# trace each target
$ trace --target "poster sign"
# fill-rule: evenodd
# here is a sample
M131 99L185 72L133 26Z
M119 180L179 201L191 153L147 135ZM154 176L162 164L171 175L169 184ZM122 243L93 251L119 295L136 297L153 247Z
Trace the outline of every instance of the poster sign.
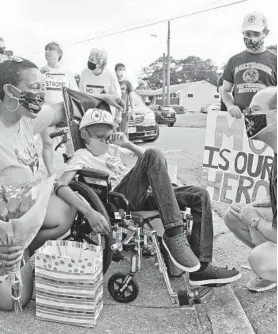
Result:
M203 163L202 186L207 189L212 200L229 204L234 203L247 203L264 199L269 196L269 177L273 160L273 150L260 141L253 141L251 146L247 137L243 118L239 119L230 116L227 112L219 111L213 111L208 114L207 120L205 146Z

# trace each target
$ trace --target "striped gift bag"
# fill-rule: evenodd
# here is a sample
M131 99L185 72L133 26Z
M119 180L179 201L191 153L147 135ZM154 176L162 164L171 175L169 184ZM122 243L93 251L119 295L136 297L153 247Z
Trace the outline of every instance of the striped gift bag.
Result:
M47 241L37 252L35 256L35 278L36 300L36 318L43 320L57 322L86 327L94 327L103 307L103 283L102 260L102 250L100 246L90 245L72 241L56 240L58 241Z

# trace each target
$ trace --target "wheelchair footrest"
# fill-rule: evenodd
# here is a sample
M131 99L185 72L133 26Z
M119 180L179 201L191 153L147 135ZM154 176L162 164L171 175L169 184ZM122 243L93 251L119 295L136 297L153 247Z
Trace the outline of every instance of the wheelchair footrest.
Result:
M213 289L209 287L199 287L191 290L182 290L178 292L178 297L180 306L193 306L199 304L203 301L212 293Z

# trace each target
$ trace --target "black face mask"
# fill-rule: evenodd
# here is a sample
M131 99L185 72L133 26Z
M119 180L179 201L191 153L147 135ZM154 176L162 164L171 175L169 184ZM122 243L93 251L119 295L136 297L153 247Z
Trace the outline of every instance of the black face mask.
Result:
M15 97L13 98L18 99L19 103L25 108L31 112L36 114L39 113L45 101L44 98L45 94L41 92L39 93L28 92L22 91L13 86L11 86L13 89L17 91L17 95L19 92L20 96L19 97Z
M256 114L254 115L246 115L245 118L245 123L247 135L247 137L251 139L252 138L254 137L265 128L267 127L267 119L266 114Z
M96 64L92 63L93 62L88 61L87 66L91 71L92 69L92 71L96 69Z

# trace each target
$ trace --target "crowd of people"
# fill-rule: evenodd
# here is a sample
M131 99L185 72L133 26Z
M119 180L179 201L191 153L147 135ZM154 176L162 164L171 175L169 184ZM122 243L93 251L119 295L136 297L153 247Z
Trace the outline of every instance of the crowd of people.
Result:
M104 234L110 233L110 226L102 215L79 198L68 185L80 169L88 167L100 169L109 172L112 188L126 197L135 210L158 210L165 230L162 242L175 266L182 272L189 272L189 281L191 285L227 284L240 279L241 275L238 270L216 266L212 263L213 249L213 220L209 192L201 187L191 186L173 187L167 171L167 162L162 152L153 148L146 150L128 140L128 121L135 116L132 85L125 75L126 66L121 63L116 64L114 73L107 68L107 55L104 50L92 49L89 55L87 66L81 73L79 88L72 73L62 65L63 50L57 42L46 44L45 55L47 65L39 69L34 63L20 57L6 56L4 40L0 39L0 102L0 185L9 185L17 187L26 182L32 182L38 177L39 157L35 144L35 135L40 133L43 144L43 160L49 175L54 174L53 142L48 135L56 128L65 126L66 120L62 92L63 86L88 94L111 105L111 112L99 109L97 105L86 112L80 123L80 135L86 147L74 152L70 140L66 151L71 156L63 173L55 185L55 193L51 196L42 228L26 251L31 255L48 240L56 240L68 231L78 211L86 216L93 231ZM220 91L224 110L234 117L252 120L253 132L247 127L247 136L253 140L262 140L274 150L274 160L270 178L270 199L263 202L231 206L225 217L225 222L234 235L252 249L249 259L252 270L258 276L246 285L251 291L263 291L276 287L277 275L276 233L277 223L277 91L277 55L266 49L265 40L269 32L265 17L259 13L250 13L244 19L242 29L246 50L232 57L226 66ZM21 260L23 250L17 245L0 246L0 267L5 268L6 272ZM192 236L190 244L184 232L181 211L186 207L190 207L193 218ZM128 162L133 155L138 159L134 167L130 168ZM20 98L22 92L28 93L28 101ZM30 299L31 293L26 293L25 304ZM23 274L23 279L30 280L31 275ZM40 102L34 97L38 94L42 97ZM0 295L4 293L0 285Z

